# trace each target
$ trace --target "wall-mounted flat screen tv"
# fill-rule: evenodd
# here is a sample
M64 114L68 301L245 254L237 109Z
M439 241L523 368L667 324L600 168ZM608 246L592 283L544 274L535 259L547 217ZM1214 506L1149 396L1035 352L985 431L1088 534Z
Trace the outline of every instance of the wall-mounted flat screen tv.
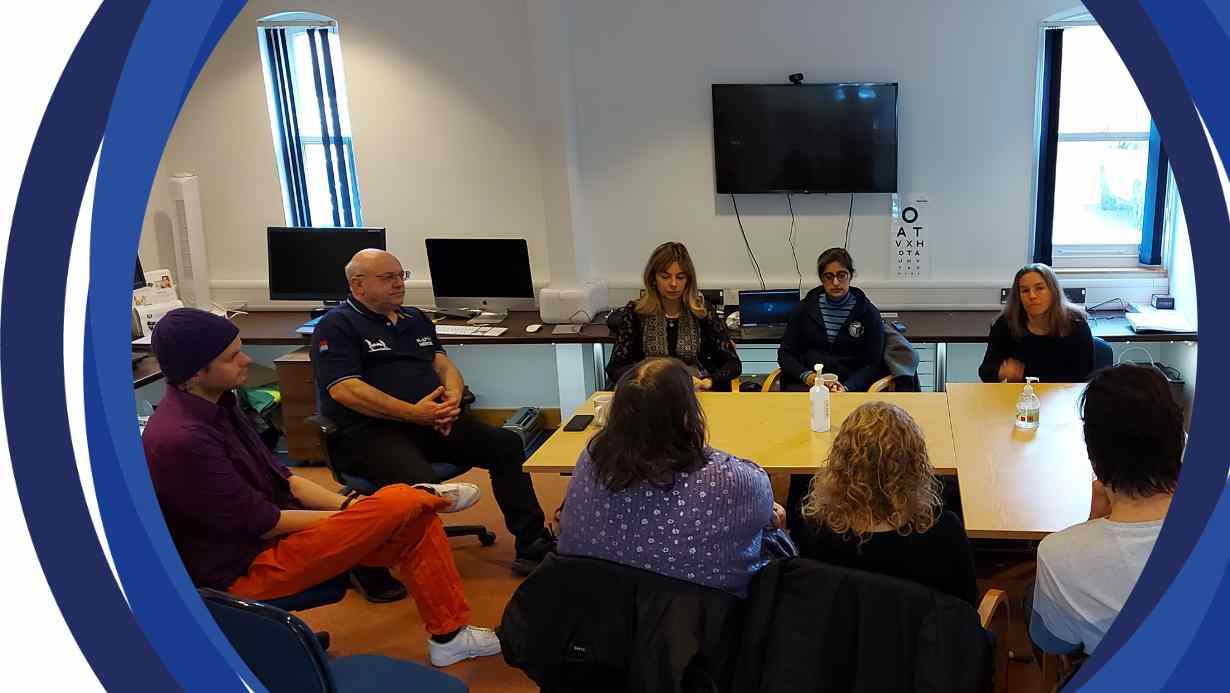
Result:
M716 185L718 194L838 192L897 192L897 83L818 83L814 84L712 84Z

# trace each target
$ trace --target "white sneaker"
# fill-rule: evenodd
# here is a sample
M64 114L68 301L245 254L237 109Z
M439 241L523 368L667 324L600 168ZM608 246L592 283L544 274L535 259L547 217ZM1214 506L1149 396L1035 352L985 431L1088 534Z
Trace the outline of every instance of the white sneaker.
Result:
M493 630L472 626L466 626L448 643L439 643L429 639L429 654L432 665L439 667L445 667L467 659L495 655L501 653L501 645Z
M477 502L481 494L479 489L476 485L468 483L423 484L414 484L414 488L422 489L441 497L450 502L449 506L437 512L443 513L453 513L469 508Z

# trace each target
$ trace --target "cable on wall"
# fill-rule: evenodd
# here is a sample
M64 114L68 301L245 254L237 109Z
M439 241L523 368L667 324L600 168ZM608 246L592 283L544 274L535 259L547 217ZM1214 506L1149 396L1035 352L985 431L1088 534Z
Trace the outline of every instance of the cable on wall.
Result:
M850 192L850 199L847 224L845 238L843 245L844 249L848 250L848 246L850 238L850 234L852 222L852 213L854 198L854 193Z
M756 259L742 223L737 204L735 194L731 194L732 203L736 216L737 221L750 259L762 289L765 290L766 286L761 269Z
M792 205L791 197L790 193L786 193L785 195L791 217L790 231L788 235L788 243L791 249L798 279L798 288L801 292L802 276L797 254L797 249L795 239L796 220Z

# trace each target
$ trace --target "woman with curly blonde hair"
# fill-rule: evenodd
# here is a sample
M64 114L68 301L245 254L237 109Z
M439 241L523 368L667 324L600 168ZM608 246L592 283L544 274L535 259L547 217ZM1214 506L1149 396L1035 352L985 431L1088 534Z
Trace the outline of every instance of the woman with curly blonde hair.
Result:
M941 510L940 485L931 467L922 430L906 411L896 405L877 401L861 405L847 417L834 439L826 465L817 471L802 507L804 522L793 534L801 555L828 563L905 578L978 605L971 544L957 515Z

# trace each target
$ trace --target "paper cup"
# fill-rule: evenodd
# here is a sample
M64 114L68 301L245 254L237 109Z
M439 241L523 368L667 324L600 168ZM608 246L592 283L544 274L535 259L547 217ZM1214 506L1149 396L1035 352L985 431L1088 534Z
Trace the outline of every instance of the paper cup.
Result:
M594 400L594 425L600 427L605 425L613 395L608 394L596 396Z

